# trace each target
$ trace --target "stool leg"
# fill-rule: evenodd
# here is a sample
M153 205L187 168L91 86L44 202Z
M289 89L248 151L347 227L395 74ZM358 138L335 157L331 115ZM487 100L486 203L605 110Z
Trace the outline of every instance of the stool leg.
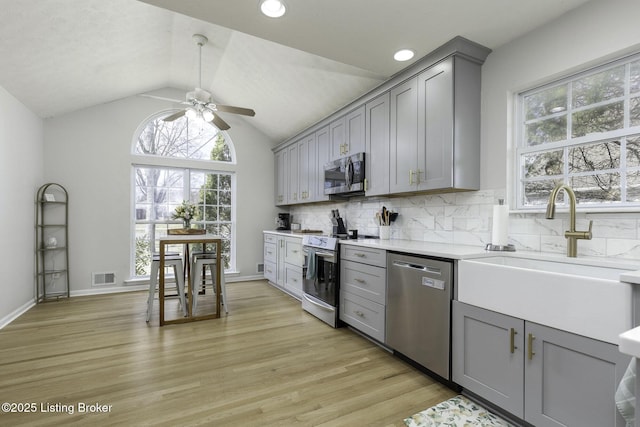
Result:
M226 298L226 289L225 285L224 274L221 270L221 280L220 284L221 290L222 305L224 306L225 311L228 315L228 308ZM214 284L214 292L215 294L216 276L216 263L209 263L213 286Z
M152 261L151 265L151 269L149 283L149 292L147 304L146 322L150 321L152 310L153 305L153 301L157 284L157 278L159 267L159 262Z
M181 262L173 264L174 276L181 305L183 312L183 314L186 318L187 314L187 309L185 300L184 287L184 271Z
M198 289L201 278L201 270L202 270L198 264L197 259L193 264L192 270L194 271L194 275L192 279L192 312L195 316L196 308L197 310Z

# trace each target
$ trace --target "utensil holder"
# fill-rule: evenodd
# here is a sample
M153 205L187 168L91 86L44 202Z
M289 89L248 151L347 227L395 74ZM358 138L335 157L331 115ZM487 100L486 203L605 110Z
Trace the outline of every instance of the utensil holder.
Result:
M381 240L389 240L390 238L390 226L386 225L381 225L379 231L379 235Z

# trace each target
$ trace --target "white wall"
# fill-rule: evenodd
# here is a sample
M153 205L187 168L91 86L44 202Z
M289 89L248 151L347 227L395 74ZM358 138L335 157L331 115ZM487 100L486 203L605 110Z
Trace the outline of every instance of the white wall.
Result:
M166 102L136 96L45 120L45 176L47 180L59 182L69 190L70 278L72 295L106 291L103 287L91 289L91 273L116 271L118 290L130 276L131 228L131 150L133 134L142 121L154 113L170 107ZM256 264L263 261L262 230L272 226L276 210L273 206L273 187L274 165L271 149L273 143L244 120L226 115L231 128L228 132L235 146L237 158L237 267L240 276L256 275Z
M35 201L37 189L43 184L43 122L0 86L0 222L3 228L3 242L0 246L0 295L0 328L33 304L35 292L34 265L35 261L34 248L35 230L34 226L35 214Z

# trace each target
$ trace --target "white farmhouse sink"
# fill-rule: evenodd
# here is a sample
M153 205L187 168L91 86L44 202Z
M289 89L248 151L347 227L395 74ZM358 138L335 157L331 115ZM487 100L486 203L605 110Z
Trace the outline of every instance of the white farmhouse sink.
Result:
M570 262L555 261L515 256L495 256L458 261L458 300L462 302L552 327L611 343L617 344L619 334L632 328L632 285L619 280L620 274L638 269L638 266L599 266L581 262L579 258Z

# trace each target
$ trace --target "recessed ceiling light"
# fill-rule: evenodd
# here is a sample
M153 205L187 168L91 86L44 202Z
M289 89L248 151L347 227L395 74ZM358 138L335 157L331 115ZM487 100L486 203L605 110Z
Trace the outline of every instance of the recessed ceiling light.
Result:
M414 55L414 51L407 49L403 49L398 51L394 54L394 59L397 61L406 61L412 59Z
M284 15L286 11L286 6L284 2L280 0L261 0L260 5L260 9L262 13L269 17L276 18L280 17Z

